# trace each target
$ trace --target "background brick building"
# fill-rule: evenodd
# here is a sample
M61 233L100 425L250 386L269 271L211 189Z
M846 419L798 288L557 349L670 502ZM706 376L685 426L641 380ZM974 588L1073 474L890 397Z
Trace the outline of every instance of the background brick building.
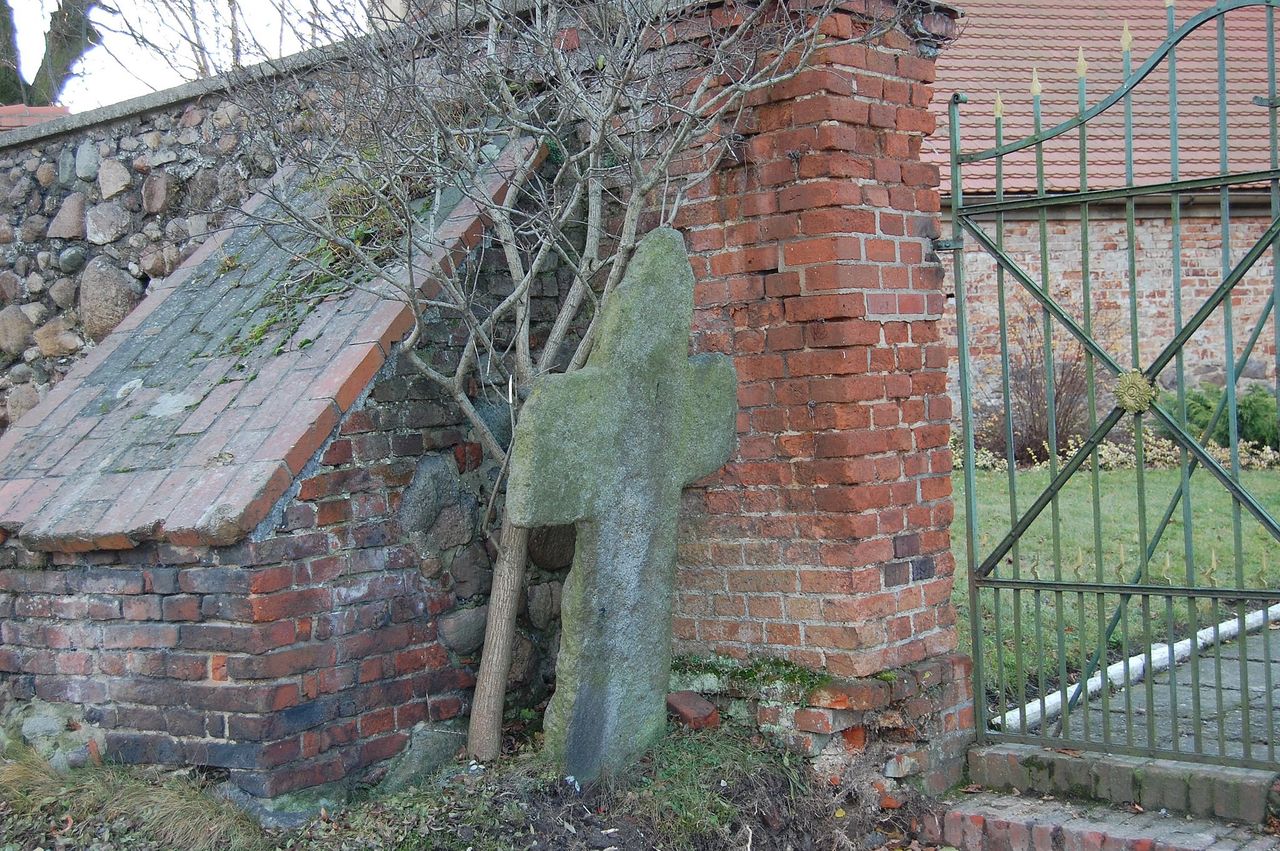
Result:
M1048 129L1078 114L1079 60L1084 56L1087 106L1093 107L1122 84L1121 33L1126 24L1133 37L1132 64L1138 67L1167 37L1164 9L1145 3L978 0L966 4L958 38L938 60L938 96L931 102L940 130L925 142L922 158L942 170L944 235L950 238L947 105L952 92L965 92L969 102L961 107L961 150L981 150L994 145L994 109L997 92L1004 102L1004 142L1011 142L1033 133L1031 78L1034 69L1042 86L1043 128ZM1213 26L1200 28L1177 47L1178 176L1184 179L1269 168L1268 111L1252 101L1267 90L1265 11L1259 7L1229 17L1225 112L1230 154L1225 170L1219 159L1219 106L1216 37ZM1129 364L1130 292L1125 204L1099 202L1090 206L1089 255L1095 326L1120 364ZM1171 198L1149 195L1136 204L1135 261L1141 358L1149 359L1173 336ZM970 238L964 249L976 401L985 405L998 405L1000 351L995 261ZM1180 196L1182 296L1189 315L1221 280L1221 220L1217 190ZM1133 91L1134 133L1132 171L1135 184L1172 180L1171 97L1167 72L1163 66ZM1082 321L1081 228L1075 207L1069 219L1049 217L1046 228L1050 291ZM1125 185L1126 162L1122 107L1117 106L1088 123L1088 189L1106 189ZM1237 260L1270 224L1270 198L1264 184L1235 187L1229 192L1231 246ZM1223 385L1226 374L1222 323L1213 320L1184 349L1188 386ZM1254 267L1232 296L1237 322L1235 353L1243 351L1247 334L1260 315L1272 290L1272 258L1268 252ZM1070 132L1043 146L1046 191L1079 191L1079 133ZM1007 254L1038 279L1041 259L1037 217L1007 213L1003 237ZM1029 148L1005 158L1004 189L1007 198L1035 190L1035 150ZM1008 278L1013 348L1039 345L1016 329L1029 317L1038 325L1040 308ZM992 199L997 186L991 162L964 167L964 194L968 204ZM1267 323L1244 375L1251 379L1275 378L1275 327ZM949 292L945 336L955 341L954 312ZM1200 8L1178 9L1178 25ZM1166 388L1173 383L1173 366L1160 377ZM958 393L953 356L951 388Z

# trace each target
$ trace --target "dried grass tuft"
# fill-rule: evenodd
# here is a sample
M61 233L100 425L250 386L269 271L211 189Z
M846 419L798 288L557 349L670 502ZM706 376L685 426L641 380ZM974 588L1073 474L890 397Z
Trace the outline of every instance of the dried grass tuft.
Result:
M36 751L23 747L0 761L0 798L13 812L30 816L42 813L59 819L69 817L74 823L91 819L128 820L136 832L165 847L190 851L256 851L269 847L268 839L256 823L232 804L209 795L199 780L177 775L144 776L138 772L112 765L87 766L60 776Z

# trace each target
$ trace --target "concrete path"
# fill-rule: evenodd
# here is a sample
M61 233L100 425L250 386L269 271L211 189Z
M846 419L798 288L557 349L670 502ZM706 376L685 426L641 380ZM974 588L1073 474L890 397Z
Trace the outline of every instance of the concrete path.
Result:
M1230 642L1201 650L1199 656L1149 679L1092 699L1087 707L1076 707L1065 722L1064 729L1075 740L1146 748L1151 742L1170 755L1195 753L1275 765L1280 747L1280 630L1268 629L1248 634L1242 659L1241 642Z

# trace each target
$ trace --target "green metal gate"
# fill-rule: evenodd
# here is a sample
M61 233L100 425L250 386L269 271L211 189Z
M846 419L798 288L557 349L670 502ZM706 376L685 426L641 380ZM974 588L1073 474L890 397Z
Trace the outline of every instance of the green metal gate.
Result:
M1006 142L1004 106L997 95L991 148L961 153L961 93L952 97L950 111L952 238L939 247L955 251L954 280L964 464L956 507L964 513L970 632L979 741L1004 740L1204 762L1275 768L1280 735L1280 469L1273 444L1280 362L1280 312L1274 308L1280 276L1280 156L1274 28L1278 0L1225 0L1179 24L1171 1L1166 3L1165 41L1135 68L1128 26L1120 38L1123 83L1094 106L1087 106L1085 58L1079 55L1077 96L1069 119L1044 130L1040 82L1032 77L1030 135ZM1179 54L1216 76L1217 103L1198 107L1218 120L1192 144L1180 129ZM1231 38L1239 18L1254 38L1265 26L1265 69L1250 76L1258 91L1234 91ZM1153 160L1149 126L1135 155L1134 99L1150 104L1154 90L1167 107L1161 179L1148 182ZM1091 189L1090 156L1100 143L1123 147L1123 177ZM1066 145L1079 176L1074 189L1053 191L1046 178L1046 151ZM1193 174L1181 153L1217 146L1206 173ZM999 318L985 342L972 326L979 303ZM1242 98L1259 119L1246 137L1233 115ZM1217 386L1195 384L1190 375L1220 375ZM1103 295L1101 281L1109 273L1120 283ZM980 261L992 265L991 275L973 272ZM1010 182L1015 167L1027 178Z

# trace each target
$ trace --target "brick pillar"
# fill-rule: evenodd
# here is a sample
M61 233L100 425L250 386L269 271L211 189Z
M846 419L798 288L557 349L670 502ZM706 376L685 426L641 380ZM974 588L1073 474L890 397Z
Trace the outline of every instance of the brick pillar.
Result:
M957 654L949 528L952 518L948 348L941 335L943 273L930 243L939 233L938 171L920 160L920 148L934 128L931 51L896 31L875 44L824 47L803 73L758 98L747 116L744 161L721 171L683 215L697 274L695 348L731 354L739 375L739 453L705 488L686 493L676 634L678 652L781 656L836 677L836 682L789 705L759 704L756 722L813 758L819 771L876 791L884 808L900 806L902 781L935 794L958 781L974 726L967 657ZM856 17L840 12L824 23L828 37L847 38L858 26ZM953 21L935 12L919 22L948 36Z
M919 160L920 147L935 125L929 110L935 63L918 44L896 31L874 46L846 45L819 50L810 68L757 99L748 118L744 162L724 170L684 215L697 275L696 346L733 355L740 379L739 452L720 476L689 498L676 632L680 650L735 655L773 654L844 677L861 677L948 654L956 648L949 527L952 517L947 348L940 335L943 272L930 244L939 231L938 170ZM838 13L826 22L828 36L847 37L857 24L853 16Z

